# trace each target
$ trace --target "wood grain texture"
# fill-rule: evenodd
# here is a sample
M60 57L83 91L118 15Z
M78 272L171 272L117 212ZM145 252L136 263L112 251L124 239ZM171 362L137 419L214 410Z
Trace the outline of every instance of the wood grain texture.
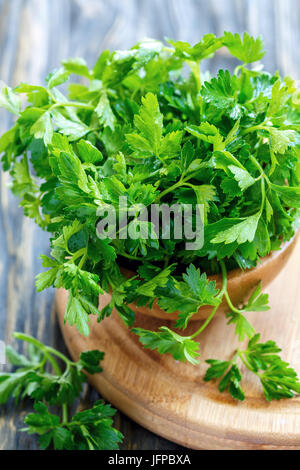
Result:
M166 36L196 43L201 35L211 32L222 34L224 30L242 32L246 30L254 34L263 34L268 52L265 59L266 68L272 71L279 68L282 73L293 74L297 79L300 62L299 35L300 3L296 0L178 0L0 0L0 79L12 86L17 85L20 81L41 84L48 72L58 66L62 59L71 56L83 56L91 66L102 49L129 48L134 42L146 36L162 39ZM12 196L6 186L9 180L8 176L1 173L0 184L0 339L10 343L13 330L24 330L51 344L63 347L54 316L51 312L53 300L53 291L35 294L34 277L40 270L39 254L48 252L48 236L35 227L32 221L25 219L16 199ZM31 408L27 404L20 410L11 405L0 410L0 449L37 449L36 439L15 432L22 424L22 414ZM155 449L175 449L176 445L157 438L120 415L117 422L126 435L125 448ZM210 68L214 72L220 67L234 68L235 62L223 51L210 62ZM12 121L5 111L0 110L0 132L4 132ZM88 398L94 392L87 390Z
M265 399L258 380L242 366L243 380L242 385L247 398L243 403L236 402L228 393L221 395L214 383L204 383L203 378L206 367L204 359L221 357L230 359L239 345L232 325L227 327L225 315L218 316L214 320L199 338L202 363L198 366L176 361L169 355L160 355L155 351L145 350L138 341L137 337L128 330L116 312L99 324L93 320L90 337L86 338L73 327L63 322L68 292L59 289L57 296L57 307L62 331L72 357L77 359L82 351L90 349L100 349L106 352L102 373L89 377L90 383L117 407L137 422L159 435L190 448L216 450L240 450L281 449L300 450L300 397L269 403ZM250 313L251 322L257 331L261 332L263 341L273 338L283 349L283 355L300 373L300 292L299 287L300 267L298 262L300 254L300 240L298 239L296 251L280 274L266 290L270 296L271 310L265 313ZM152 330L162 325L173 327L171 320L164 321L137 313L135 326ZM187 337L201 326L194 321L186 331Z

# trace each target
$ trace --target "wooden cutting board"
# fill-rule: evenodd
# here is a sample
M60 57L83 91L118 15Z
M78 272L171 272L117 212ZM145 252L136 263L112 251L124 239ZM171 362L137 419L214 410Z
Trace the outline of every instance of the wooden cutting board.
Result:
M57 294L57 310L62 330L66 343L73 358L77 359L81 351L92 349L99 349L106 352L102 373L89 378L91 384L111 403L134 420L158 435L190 448L197 449L300 449L300 397L269 403L265 401L260 386L252 375L245 371L243 385L247 398L243 403L236 402L226 393L220 395L214 383L203 383L203 377L207 366L203 363L197 366L178 362L168 355L161 356L155 352L144 350L115 313L100 324L93 322L92 333L87 339L67 324L63 326L63 318L67 300L67 293L60 289ZM249 314L249 318L257 331L262 333L262 341L274 339L283 350L282 357L291 363L300 374L300 238L294 253L287 265L276 279L266 290L270 295L271 310L267 312ZM234 327L226 325L226 319L221 316L215 318L199 339L202 359L215 358L223 359L229 358L238 344L234 334ZM161 326L161 320L153 319L137 314L137 325L148 329ZM200 326L196 321L186 333L194 331ZM171 322L164 322L171 328Z

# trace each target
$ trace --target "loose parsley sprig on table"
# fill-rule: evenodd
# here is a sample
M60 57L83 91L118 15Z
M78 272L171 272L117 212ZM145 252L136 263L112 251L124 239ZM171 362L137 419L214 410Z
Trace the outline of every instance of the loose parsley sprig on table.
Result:
M288 363L284 362L277 353L281 351L274 341L269 341L265 343L259 343L260 335L256 333L250 340L246 350L238 350L231 361L222 361L210 359L206 361L210 366L204 378L207 382L214 379L221 379L218 387L221 393L228 389L231 395L235 398L242 401L246 398L241 386L242 374L238 364L239 359L244 365L244 366L258 377L263 388L265 397L268 401L277 400L284 398L291 398L300 393L300 383L295 370L290 367Z
M56 450L99 450L118 449L118 445L122 440L122 434L114 428L112 418L116 411L102 401L96 402L91 409L78 412L69 418L69 406L80 396L83 384L87 379L83 371L92 374L101 372L100 362L104 357L104 353L97 350L82 352L78 362L73 362L60 352L23 333L15 333L13 337L28 343L28 357L18 353L9 345L6 350L6 356L10 363L17 369L10 373L4 372L0 373L0 404L5 404L11 396L16 402L27 397L33 399L35 412L27 414L24 420L26 427L20 430L32 434L38 434L40 447L44 450L50 446ZM51 413L50 407L54 408L61 407L61 414ZM57 359L64 363L64 371L60 366ZM48 363L52 367L53 373L48 371Z
M224 297L229 305L228 323L234 323L239 340L253 337L254 329L244 314L250 311L266 311L268 298L257 289L243 309L238 309L232 304L227 291L227 271L236 268L246 269L255 267L259 260L294 236L300 209L299 163L300 101L295 82L289 77L282 78L248 65L262 59L265 50L262 39L225 32L221 39L207 33L194 47L185 42L169 40L167 44L152 39L141 41L128 51L103 52L91 70L82 59L70 59L63 62L61 67L47 77L45 86L21 84L15 88L3 87L0 96L0 104L16 116L16 122L0 139L3 169L10 172L12 190L20 199L25 213L51 234L51 257L42 255L43 272L36 278L39 291L51 286L66 288L70 295L64 319L87 336L90 329L90 315L96 315L100 321L116 310L128 327L134 326L135 316L130 304L152 307L155 298L165 313L179 312L175 328L184 330L201 305L212 306L212 313L197 332L187 337L164 326L157 331L132 328L144 346L196 364L199 359L197 338L211 321ZM128 205L149 207L153 203L204 204L204 247L198 250L186 251L184 238L165 240L149 222L143 222L132 216L123 230L139 228L140 236L133 240L123 238L100 240L96 233L99 209L113 205L119 218L119 196L127 197ZM213 56L223 46L240 62L232 75L228 70L220 70L215 78L201 70L201 62ZM98 311L98 296L112 290L111 303ZM220 292L207 275L223 273L223 285ZM82 83L70 83L66 94L61 86L74 74L82 76ZM129 280L121 273L122 266L138 274ZM240 381L236 366L232 364L231 382ZM22 109L20 94L27 95L28 105ZM233 392L237 399L243 395Z

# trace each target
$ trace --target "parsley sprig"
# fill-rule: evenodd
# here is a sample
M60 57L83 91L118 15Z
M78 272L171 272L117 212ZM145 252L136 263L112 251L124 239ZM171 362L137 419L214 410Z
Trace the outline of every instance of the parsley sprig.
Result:
M22 84L13 89L5 85L0 92L0 104L16 116L16 122L0 139L0 150L4 170L11 172L11 189L20 199L25 214L50 233L50 256L42 255L43 272L36 277L39 291L51 286L68 289L70 295L64 319L87 336L90 330L90 316L95 314L100 322L115 310L146 347L195 364L199 361L198 338L213 318L222 300L228 303L228 322L234 324L239 340L252 339L256 331L247 318L249 312L267 310L267 299L258 286L242 310L233 305L227 291L227 271L236 268L247 269L255 267L261 259L294 236L299 219L300 197L299 133L300 119L299 92L292 78L269 73L252 65L264 56L263 38L226 32L219 38L207 33L194 47L186 42L169 40L167 44L150 39L139 42L128 51L103 52L92 69L81 59L69 59L46 78L45 86ZM165 239L150 222L140 221L137 214L130 217L126 226L121 226L116 238L98 239L96 231L99 209L113 205L120 222L119 197L127 197L128 204L135 207L161 203L202 204L204 208L204 247L190 251L185 250L185 237ZM135 317L131 304L152 307L155 300L166 313L179 312L173 329L163 326L156 332L134 327ZM211 58L223 46L240 62L233 74L221 69L214 78L202 69L202 60ZM189 336L182 335L195 313L204 305L211 306L211 314L198 331ZM239 391L240 373L236 363L232 363L226 387L237 398L242 396ZM111 303L98 311L98 295L112 290ZM207 276L222 272L223 284L220 292ZM140 234L134 239L123 237L123 231L132 229ZM137 273L129 279L122 273L124 267ZM282 387L289 372L285 371L277 377ZM74 74L83 78L82 82L68 82ZM22 108L20 94L26 94L28 104ZM275 368L277 359L270 354Z
M223 361L212 359L205 361L210 365L204 378L207 382L214 379L220 379L218 387L221 393L228 389L232 397L242 401L246 398L241 386L242 374L241 369L237 362L240 361L246 368L258 377L262 386L266 400L270 401L285 398L291 398L300 393L300 383L295 370L290 367L288 363L284 362L278 354L281 350L274 341L268 341L265 343L259 343L260 338L260 334L254 334L250 340L247 349L243 350L238 349L231 361Z
M20 354L9 345L6 350L6 355L10 363L15 367L15 371L9 373L5 372L0 373L0 404L6 403L11 396L16 402L27 397L34 400L34 412L27 415L24 420L26 427L20 430L33 434L38 434L40 447L44 449L50 447L56 450L98 450L117 449L122 437L121 433L113 428L113 417L116 411L101 401L96 402L92 408L78 412L69 418L69 407L81 394L83 383L87 380L83 371L90 374L100 373L102 369L99 364L105 354L97 350L82 352L78 362L73 362L60 352L23 333L14 333L14 337L28 344L28 357ZM50 407L57 410L60 406L61 412L52 413ZM58 359L64 364L64 370L59 363ZM49 363L53 371L49 372Z

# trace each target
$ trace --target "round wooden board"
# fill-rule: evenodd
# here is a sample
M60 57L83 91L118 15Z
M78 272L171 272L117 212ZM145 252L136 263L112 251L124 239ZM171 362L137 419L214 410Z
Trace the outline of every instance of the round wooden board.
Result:
M243 403L236 402L226 393L220 395L215 384L203 382L203 376L207 367L203 360L210 358L228 359L237 346L233 325L227 326L224 316L216 317L199 339L203 363L199 366L176 362L172 357L143 349L136 338L124 325L116 313L99 324L93 322L90 336L85 338L67 324L62 323L67 300L67 293L60 289L57 294L57 309L62 330L66 343L73 358L77 359L81 351L92 349L99 349L106 352L102 373L89 377L90 383L111 403L134 420L158 435L187 447L195 449L300 449L300 397L269 403L264 398L260 386L252 375L245 371L243 385L247 398ZM294 253L287 265L276 279L266 290L270 295L271 310L263 313L251 313L249 317L256 330L262 333L262 340L275 339L283 350L282 357L288 361L300 372L300 238ZM139 314L137 318L137 325L147 329L161 326L162 320L152 319ZM190 327L192 332L197 329L198 323L194 322ZM164 322L168 326L172 326L172 322Z

